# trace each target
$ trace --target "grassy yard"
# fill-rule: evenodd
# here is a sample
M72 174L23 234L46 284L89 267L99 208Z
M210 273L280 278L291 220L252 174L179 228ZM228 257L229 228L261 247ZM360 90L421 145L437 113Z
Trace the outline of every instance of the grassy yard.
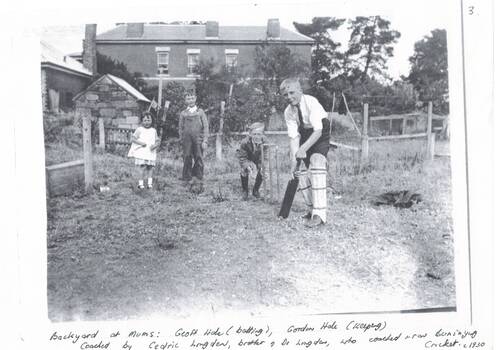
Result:
M418 308L455 306L455 286L450 169L450 158L423 161L423 143L416 141L371 144L371 164L362 171L358 172L357 157L347 150L329 151L329 223L313 231L302 224L304 205L298 194L289 220L276 219L279 203L253 200L245 202L240 200L238 165L234 158L234 145L227 147L224 163L215 163L211 149L207 156L205 190L201 195L192 194L178 179L182 165L173 152L163 151L156 170L156 186L154 190L138 192L135 188L134 169L131 160L116 154L95 154L94 163L97 183L108 183L110 191L48 199L48 228L47 232L49 317L53 320L102 320L150 317L156 315L167 317L184 317L206 313L244 312L260 315L281 311L291 313L323 313L380 310L385 311ZM422 202L408 209L399 209L389 206L375 206L370 202L374 196L391 190L410 190L421 194ZM54 144L47 148L47 163L58 162L70 157L78 157L79 151L64 144ZM281 174L288 174L288 164L282 144L280 148ZM281 188L282 194L289 175L282 175Z

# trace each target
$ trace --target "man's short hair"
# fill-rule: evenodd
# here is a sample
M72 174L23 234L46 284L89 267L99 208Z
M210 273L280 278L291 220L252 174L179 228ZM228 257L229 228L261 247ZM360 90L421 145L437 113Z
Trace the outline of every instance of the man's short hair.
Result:
M186 97L187 97L191 96L196 97L196 93L195 90L191 89L190 89L186 91L185 96Z
M280 85L280 90L283 90L289 87L289 86L296 85L300 90L302 89L298 78L288 78L284 80L283 80L281 84Z

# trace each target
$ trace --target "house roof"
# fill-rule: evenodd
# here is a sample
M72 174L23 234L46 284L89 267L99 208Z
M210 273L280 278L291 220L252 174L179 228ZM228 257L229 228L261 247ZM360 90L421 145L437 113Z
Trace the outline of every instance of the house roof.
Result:
M137 90L127 82L124 80L115 76L108 74L106 74L106 76L133 96L138 100L140 100L145 102L149 102L151 101L142 94L142 93Z
M120 25L106 32L102 33L97 36L97 41L134 41L138 42L149 41L210 41L214 40L219 41L240 42L267 41L267 30L266 26L219 26L219 35L217 39L206 38L206 25L149 25L145 24L142 37L127 37L126 33L127 25ZM281 27L280 30L280 38L271 40L278 41L313 44L314 40L306 36Z
M140 101L146 102L150 102L150 100L128 83L122 79L109 74L105 74L92 83L89 87L78 94L73 98L74 102L76 100L89 90L90 90L98 83L104 79L107 79L119 86L128 93L135 98Z
M41 65L46 67L50 67L62 70L68 73L79 75L83 75L88 77L92 77L92 73L87 69L78 61L64 54L60 51L51 45L44 41L41 41Z

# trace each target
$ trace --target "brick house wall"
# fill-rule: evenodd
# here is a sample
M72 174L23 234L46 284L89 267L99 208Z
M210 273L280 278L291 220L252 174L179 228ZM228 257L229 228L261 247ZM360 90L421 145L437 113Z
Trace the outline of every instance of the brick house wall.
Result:
M208 60L213 59L217 65L221 66L225 65L225 49L236 49L239 51L238 56L238 67L241 71L251 74L254 70L254 64L255 50L258 44L239 44L219 43L183 44L173 43L169 44L137 43L97 43L97 51L101 54L111 57L127 65L129 71L141 73L151 78L150 83L157 79L157 58L156 47L169 47L169 74L165 78L170 80L190 78L194 77L188 76L187 57L187 49L200 49L199 60ZM290 49L310 66L311 50L311 45L289 45Z

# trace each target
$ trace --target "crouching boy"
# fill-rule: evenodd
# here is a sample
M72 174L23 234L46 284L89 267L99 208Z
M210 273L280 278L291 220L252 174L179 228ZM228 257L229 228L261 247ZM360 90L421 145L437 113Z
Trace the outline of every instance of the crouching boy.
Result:
M249 126L249 134L247 138L243 140L237 152L238 157L241 168L241 182L243 193L243 200L248 200L249 192L249 175L255 171L257 171L257 173L252 191L252 195L256 198L260 198L259 189L263 180L263 176L261 172L262 156L262 146L265 142L264 133L264 124L257 122Z

